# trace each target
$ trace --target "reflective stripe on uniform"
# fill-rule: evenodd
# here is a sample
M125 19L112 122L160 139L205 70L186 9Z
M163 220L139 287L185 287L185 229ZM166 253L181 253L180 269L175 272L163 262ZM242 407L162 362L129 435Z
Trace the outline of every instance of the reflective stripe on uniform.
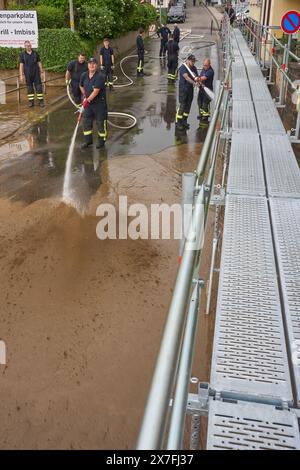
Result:
M189 115L189 113L184 112L183 115L183 117L188 117Z
M28 99L29 100L34 100L35 96L34 94L29 94L27 95Z
M93 131L91 130L87 131L85 131L83 132L84 136L92 135Z
M180 108L177 109L176 118L176 122L178 122L178 120L182 120L183 119L183 115L179 114L179 112Z
M107 131L107 122L105 119L104 124L104 132L98 132L99 137L104 138L102 139L106 140L108 134Z
M141 59L137 68L138 71L141 72L143 70L142 61Z

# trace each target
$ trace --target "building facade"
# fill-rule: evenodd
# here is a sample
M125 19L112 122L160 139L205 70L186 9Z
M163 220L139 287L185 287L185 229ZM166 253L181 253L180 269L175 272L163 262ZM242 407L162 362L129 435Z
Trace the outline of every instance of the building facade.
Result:
M259 22L266 25L275 26L280 26L282 16L289 10L299 10L300 4L300 0L250 0L249 5L250 17Z

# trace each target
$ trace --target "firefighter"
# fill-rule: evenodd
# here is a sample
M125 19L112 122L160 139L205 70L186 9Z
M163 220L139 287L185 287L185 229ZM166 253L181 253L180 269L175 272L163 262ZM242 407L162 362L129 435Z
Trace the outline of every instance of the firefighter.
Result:
M227 3L226 7L225 8L225 12L226 12L228 16L230 21L230 25L233 25L234 22L236 17L235 12L235 11L232 6L231 3Z
M167 44L168 60L168 79L169 83L174 83L177 77L178 58L179 48L178 43L174 41L174 38L172 34L169 37L168 46Z
M144 55L145 53L143 36L144 30L142 29L140 29L137 38L136 42L137 48L138 61L137 70L137 76L144 76Z
M82 74L86 72L88 68L84 53L80 53L77 59L70 62L68 65L65 77L67 85L71 85L72 93L76 104L80 104L82 99L81 95L80 86L80 79Z
M178 23L175 23L174 28L173 34L174 40L178 45L180 41L180 30L177 24Z
M161 39L161 45L160 50L159 57L162 58L166 56L167 46L168 40L171 33L170 29L165 25L163 24L161 28L158 29L157 33Z
M84 109L83 120L83 125L85 141L81 148L86 148L93 144L93 124L95 120L98 128L98 141L96 147L99 148L103 147L107 138L107 109L106 96L105 81L103 75L97 71L97 59L93 57L88 60L88 71L81 76L80 85L80 89L83 96L83 100L82 105Z
M187 123L187 119L189 115L193 99L194 93L194 86L200 86L197 80L198 74L197 68L195 66L195 62L196 60L194 55L189 55L185 63L183 63L179 69L179 105L176 116L176 130L184 130L189 129L189 124ZM187 68L188 67L192 73L192 75Z
M103 72L106 84L109 88L111 91L113 88L113 76L112 72L114 69L115 60L114 53L113 49L110 46L109 40L108 39L104 39L103 44L103 46L100 51L100 61L101 71Z
M41 79L41 74L43 73L43 69L41 61L38 53L32 49L31 41L25 41L24 45L26 49L20 55L20 64L19 68L20 80L23 84L25 77L28 91L28 97L29 107L33 107L35 98L35 91L40 106L43 107L44 103L43 89Z
M198 96L199 116L200 121L208 122L208 118L210 117L210 102L211 100L202 87L204 86L213 91L214 70L211 66L211 62L209 58L205 58L203 64L203 68L200 73L199 78L199 82L201 86L200 87Z

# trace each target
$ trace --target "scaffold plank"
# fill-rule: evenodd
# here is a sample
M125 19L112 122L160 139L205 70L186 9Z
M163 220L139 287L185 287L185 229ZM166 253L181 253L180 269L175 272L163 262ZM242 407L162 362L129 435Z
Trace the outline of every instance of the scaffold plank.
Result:
M287 135L263 135L261 137L264 161L265 165L268 192L271 197L283 197L300 198L300 170L292 147Z
M250 395L260 399L283 400L291 403L293 399L292 394L282 316L269 215L266 198L227 195L221 265L211 375L211 387L218 392Z
M221 401L211 400L209 404L208 436L207 443L207 450L295 450L300 449L300 442L299 429L296 416L292 411L283 410L279 410L272 406L268 405L245 402L229 403Z
M240 130L247 131L252 133L257 131L257 125L254 111L254 107L252 101L239 101L235 100L233 102L232 125L232 129L235 130L242 131Z
M261 135L268 134L286 134L286 132L274 103L270 101L256 101L254 102L258 122L259 130Z
M274 237L276 250L277 254L282 292L284 303L284 309L288 333L289 345L289 349L291 353L291 362L293 367L296 390L298 407L300 404L300 199L270 199L271 214L274 230Z
M227 189L228 194L244 194L261 196L265 196L266 192L264 179L262 158L261 153L259 135L250 133L240 132L233 131L232 139Z

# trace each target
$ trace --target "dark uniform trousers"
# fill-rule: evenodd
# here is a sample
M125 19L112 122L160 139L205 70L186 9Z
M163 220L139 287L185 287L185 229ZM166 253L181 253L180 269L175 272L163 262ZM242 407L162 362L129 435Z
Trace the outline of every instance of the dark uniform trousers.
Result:
M74 81L72 78L71 84L72 92L74 99L74 100L76 104L80 104L81 102L81 97L82 99L80 88L80 84L78 81Z
M176 123L178 127L182 126L187 123L187 119L189 115L193 101L194 91L193 87L186 88L184 87L179 87L179 107L177 111L176 118Z
M112 85L113 87L113 77L111 65L107 64L105 66L104 64L104 69L102 73L103 73L106 85L111 87Z
M93 122L96 121L98 130L98 135L100 140L106 141L107 137L107 105L104 96L95 103L90 104L84 111L83 121L83 125L85 140L88 145L93 144Z
M43 88L42 84L39 70L35 71L34 75L32 75L25 70L25 74L26 82L28 93L28 100L30 101L34 101L35 97L34 90L35 89L37 95L37 99L41 101L44 99L43 92Z
M207 119L210 115L210 103L211 99L209 97L202 88L200 88L198 96L198 103L200 118Z
M166 39L162 38L161 40L161 44L159 56L161 57L166 55L168 40L169 39Z
M144 68L144 50L138 50L138 58L137 73L138 75L143 74Z
M178 60L178 56L176 55L169 55L168 58L168 79L171 81L175 81L177 77Z

